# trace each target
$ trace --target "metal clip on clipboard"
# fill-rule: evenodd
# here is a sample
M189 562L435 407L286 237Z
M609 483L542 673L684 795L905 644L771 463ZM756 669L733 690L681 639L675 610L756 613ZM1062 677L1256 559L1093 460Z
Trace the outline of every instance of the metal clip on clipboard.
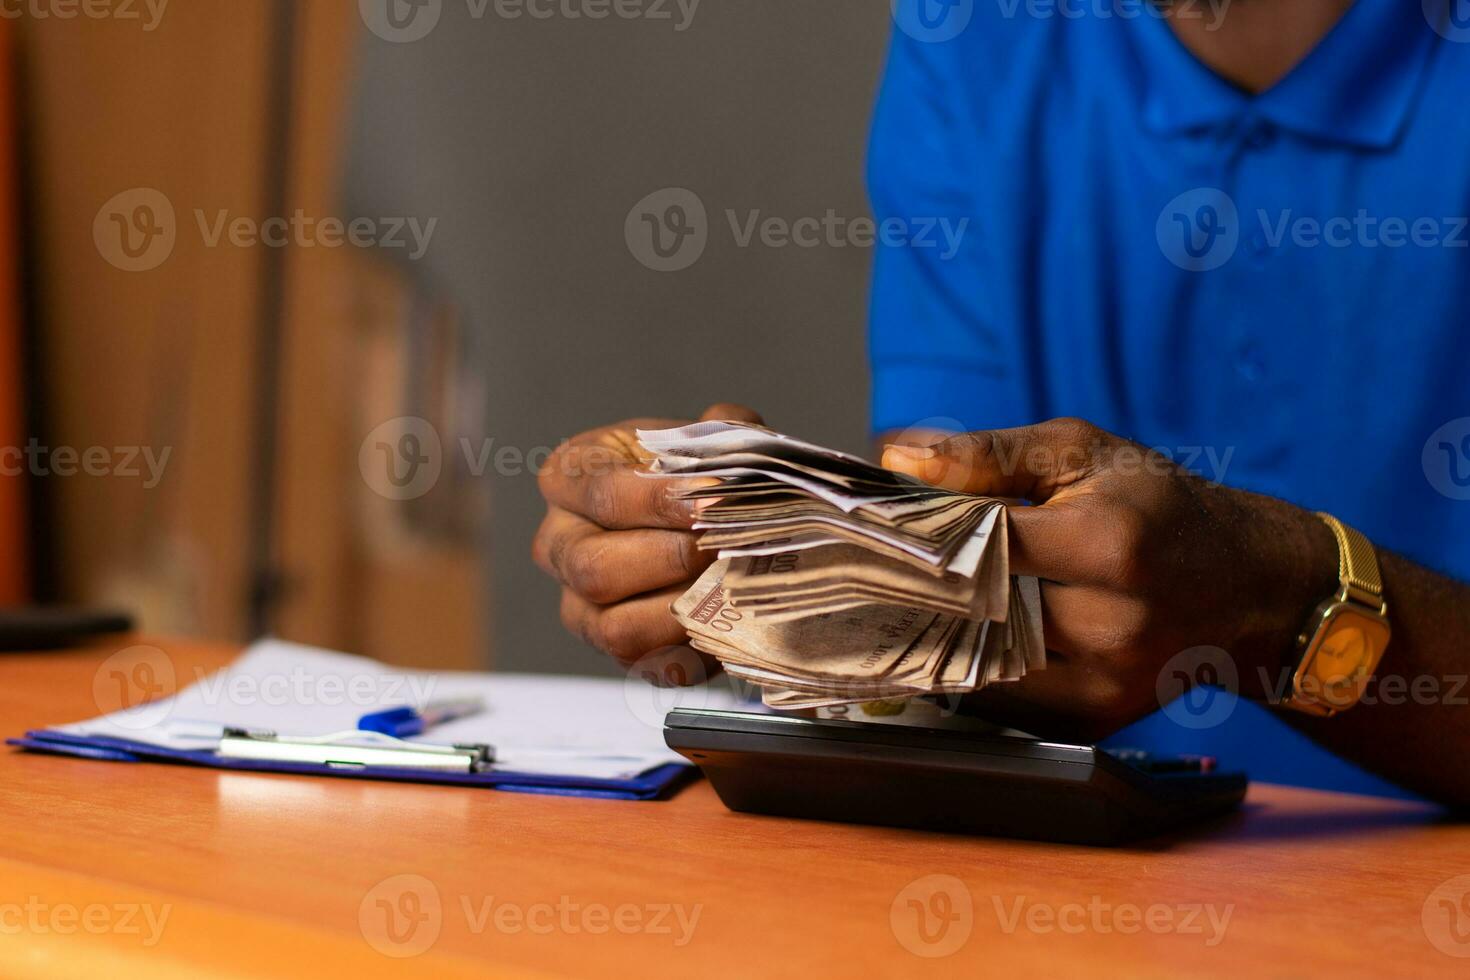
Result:
M216 755L225 758L312 764L341 769L356 769L368 767L386 767L447 772L473 773L487 769L494 760L494 747L482 744L469 744L446 746L409 742L383 734L354 730L313 737L289 737L266 731L225 728Z

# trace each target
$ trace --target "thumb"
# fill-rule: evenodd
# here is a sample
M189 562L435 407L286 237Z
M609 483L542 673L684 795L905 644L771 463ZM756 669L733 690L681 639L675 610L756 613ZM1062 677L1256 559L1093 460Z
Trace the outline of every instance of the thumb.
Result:
M884 451L883 466L946 489L1042 503L1063 488L1087 476L1104 440L1111 438L1095 426L1076 420L1062 419L1019 428L961 433L928 447L890 445Z
M745 406L732 403L717 403L708 407L701 417L699 421L728 421L745 422L763 425L764 421L759 413Z

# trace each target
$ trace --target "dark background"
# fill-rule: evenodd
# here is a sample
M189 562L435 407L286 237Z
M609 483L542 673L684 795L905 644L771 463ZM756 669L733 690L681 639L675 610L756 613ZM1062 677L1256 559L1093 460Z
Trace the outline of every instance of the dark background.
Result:
M431 248L412 270L424 288L463 312L468 355L484 378L485 435L500 445L532 450L596 425L639 416L691 417L713 401L740 401L759 409L772 425L821 442L862 451L866 433L865 307L870 251L858 248L737 246L725 213L823 217L829 209L850 220L868 213L862 182L867 123L890 21L883 1L703 0L685 32L675 32L675 20L536 21L471 18L462 2L446 2L440 23L421 41L393 44L363 32L345 182L349 213L441 216ZM528 560L529 543L543 511L530 475L490 475L487 597L494 663L506 669L611 670L558 626L557 593ZM666 186L694 190L708 211L709 244L700 261L682 272L658 273L636 262L624 240L624 220L635 203Z

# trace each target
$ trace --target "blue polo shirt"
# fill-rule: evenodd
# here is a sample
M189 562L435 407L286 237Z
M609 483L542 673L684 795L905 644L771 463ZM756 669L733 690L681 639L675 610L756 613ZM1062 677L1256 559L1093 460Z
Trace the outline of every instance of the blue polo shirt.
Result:
M1360 0L1298 68L1261 96L1243 93L1195 59L1152 8L1134 0L898 0L894 37L871 137L869 180L875 214L892 228L963 227L956 247L939 235L889 234L877 250L871 311L874 431L920 424L976 429L1015 426L1063 415L1079 416L1170 454L1204 476L1336 514L1384 547L1459 579L1470 579L1470 69L1470 22L1436 18L1436 0ZM1113 739L1150 748L1214 753L1268 781L1392 793L1385 784L1316 748L1256 705L1231 701L1222 721L1201 727L1161 713Z

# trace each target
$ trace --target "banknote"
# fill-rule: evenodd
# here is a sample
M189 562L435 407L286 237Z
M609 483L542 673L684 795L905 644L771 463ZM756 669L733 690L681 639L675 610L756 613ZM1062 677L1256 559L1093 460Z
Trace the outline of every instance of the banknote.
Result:
M1003 500L935 488L846 454L745 423L705 422L676 429L638 432L652 478L705 476L719 481L684 493L697 501L700 547L718 552L718 559L673 606L694 647L720 660L732 677L759 686L766 704L785 711L861 704L881 713L916 697L963 694L1019 678L1046 665L1039 582L1009 573L1007 509Z

